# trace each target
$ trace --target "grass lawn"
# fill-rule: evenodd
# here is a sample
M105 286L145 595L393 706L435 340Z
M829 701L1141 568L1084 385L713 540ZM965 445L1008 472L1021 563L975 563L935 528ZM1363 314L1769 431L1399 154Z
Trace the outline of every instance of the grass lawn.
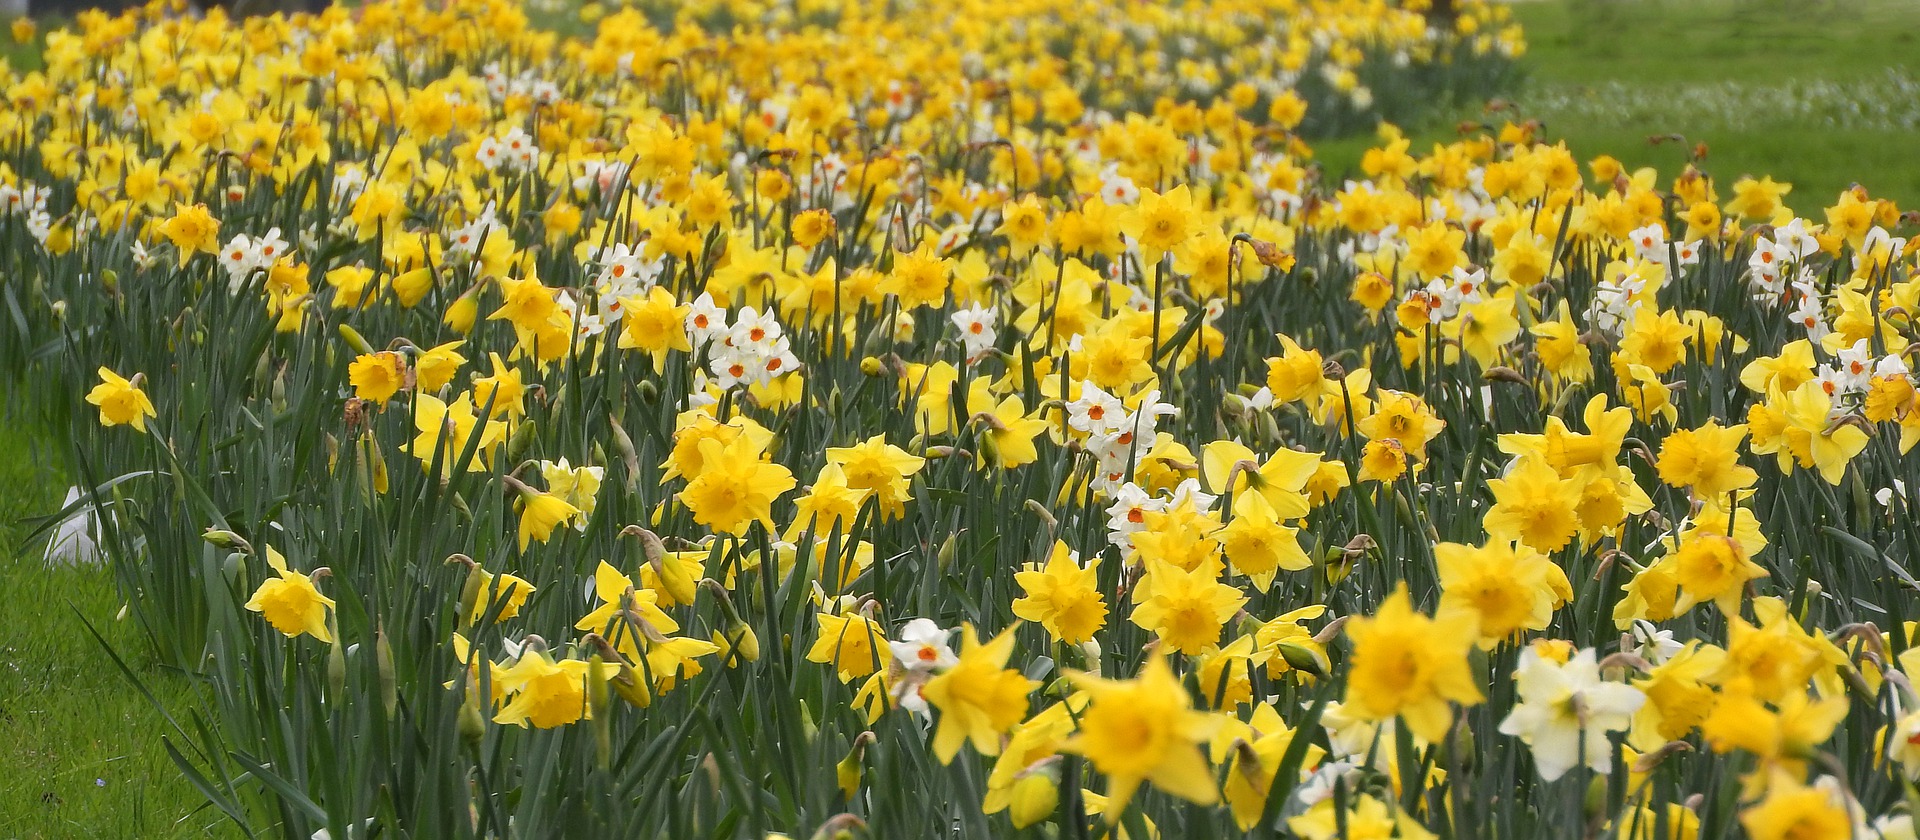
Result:
M1526 30L1530 49L1523 61L1529 80L1512 98L1522 116L1542 120L1548 140L1564 138L1582 161L1608 153L1632 167L1656 166L1666 178L1680 170L1693 143L1706 142L1710 150L1705 165L1724 187L1741 174L1767 175L1796 185L1788 204L1816 221L1837 193L1857 181L1875 195L1895 199L1903 208L1920 207L1920 161L1912 142L1920 128L1920 4L1905 0L1549 0L1514 4L1513 13ZM1320 145L1321 157L1335 173L1354 166L1374 138L1361 137ZM1503 118L1469 112L1410 131L1420 148L1451 135L1458 120ZM1650 135L1683 134L1687 143L1648 144Z
M232 832L215 811L199 809L201 798L180 775L157 737L164 720L103 652L79 617L93 624L175 712L184 713L193 698L187 680L146 666L145 644L134 625L113 620L122 602L104 568L45 569L38 544L20 551L27 530L19 519L49 513L61 503L66 485L53 468L45 437L32 435L16 417L0 416L0 511L0 729L0 768L0 838L124 837L148 838L226 836Z

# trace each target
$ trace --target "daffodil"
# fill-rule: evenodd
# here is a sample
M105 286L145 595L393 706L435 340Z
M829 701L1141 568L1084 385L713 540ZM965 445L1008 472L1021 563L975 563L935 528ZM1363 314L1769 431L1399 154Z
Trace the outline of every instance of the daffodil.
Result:
M621 299L620 304L624 311L618 345L621 349L634 349L649 353L655 372L664 371L668 354L672 351L691 352L692 347L684 324L692 306L678 303L672 294L663 288L655 286L643 297L637 296Z
M1334 840L1338 838L1400 838L1404 840L1431 840L1435 835L1425 829L1407 812L1390 807L1374 796L1363 793L1351 799L1350 809L1342 815L1340 803L1332 796L1322 800L1302 814L1289 818L1286 823L1289 830L1305 840Z
M1661 445L1657 468L1661 480L1672 486L1690 488L1696 497L1717 505L1734 492L1751 486L1757 479L1756 471L1738 463L1739 444L1747 436L1747 426L1722 427L1718 421L1710 421L1697 429L1680 429L1667 436Z
M1415 461L1423 461L1426 456L1426 445L1446 428L1446 422L1434 415L1423 400L1415 395L1399 391L1382 390L1371 415L1357 425L1358 431L1371 441L1392 440L1398 442L1408 457Z
M1148 782L1173 795L1204 806L1218 801L1219 793L1200 745L1211 727L1205 715L1191 710L1186 692L1161 655L1150 656L1135 679L1115 680L1084 674L1072 675L1074 684L1087 692L1092 702L1079 718L1079 730L1065 745L1064 750L1084 756L1096 770L1106 775L1109 783L1102 813L1109 825L1116 823L1141 784Z
M1862 821L1856 810L1859 806L1828 777L1821 780L1824 784L1809 786L1783 773L1768 784L1768 794L1764 799L1740 812L1740 822L1753 840L1797 840L1801 838L1846 838L1862 836L1864 832L1858 824Z
M910 454L886 442L884 435L876 435L854 446L826 449L828 463L838 465L849 489L870 491L878 503L881 517L894 520L903 514L905 502L912 499L908 481L925 463L924 459Z
M1532 647L1522 649L1514 680L1521 700L1500 724L1500 732L1520 738L1531 747L1536 769L1544 780L1553 781L1579 763L1599 773L1607 773L1612 766L1614 750L1607 733L1627 729L1632 716L1647 699L1643 693L1630 685L1602 680L1593 649L1584 649L1562 664L1542 658Z
M1707 678L1720 669L1724 661L1724 651L1714 646L1692 641L1633 684L1645 694L1647 701L1635 715L1629 742L1645 750L1657 749L1666 743L1684 738L1711 713L1719 696Z
M995 403L986 394L984 387L980 387L969 398L969 405L982 425L981 438L987 456L979 461L982 470L991 465L1003 469L1012 469L1037 460L1039 456L1034 439L1046 430L1047 424L1044 420L1028 416L1023 400L1017 395L1007 397ZM975 380L982 386L984 381Z
M495 714L494 722L524 727L551 728L573 723L591 717L591 708L586 696L589 665L586 661L571 659L552 660L541 650L529 649L511 666L499 672L497 678L511 699Z
M1266 359L1267 369L1266 384L1278 404L1316 398L1328 385L1321 355L1316 351L1302 347L1290 337L1283 334L1278 336L1283 348L1282 355Z
M1006 668L1014 643L1011 628L985 644L979 641L971 625L962 625L962 648L954 666L929 680L920 691L926 702L941 713L932 743L935 756L945 763L950 763L963 743L971 743L976 751L989 756L1000 754L1002 734L1026 716L1027 696L1039 683L1028 679L1018 671Z
M467 472L482 472L487 469L496 448L505 443L508 434L503 421L479 421L468 394L463 394L451 404L431 395L420 394L415 397L414 422L418 433L409 446L410 453L421 462L423 469L429 469L436 460L440 462L443 473L451 473L457 461L466 455L469 446L474 447L474 455L467 463Z
M1489 535L1499 539L1519 541L1535 551L1555 552L1569 544L1579 531L1580 521L1576 506L1580 503L1579 484L1561 477L1559 473L1542 458L1521 457L1503 477L1489 480L1487 484L1496 502L1486 515L1484 525Z
M103 365L96 372L101 381L87 395L86 400L99 408L101 426L131 425L136 431L145 432L147 417L158 417L155 408L145 392L136 382L120 376Z
M478 621L481 617L492 614L496 623L505 621L516 616L536 589L531 583L520 577L509 573L494 574L476 566L472 572L472 580L469 585L474 593L474 601L466 612L468 624Z
M383 351L361 355L349 365L349 380L355 389L356 396L380 404L384 404L406 386L408 372L404 360L399 353Z
M1281 523L1278 513L1261 493L1248 493L1236 500L1234 517L1218 534L1226 560L1236 572L1248 576L1259 591L1267 592L1278 571L1300 571L1311 567L1311 561L1299 544L1298 529Z
M178 253L180 266L184 267L195 253L215 254L219 249L218 236L221 224L209 211L204 204L186 205L177 203L175 213L159 225L159 233L172 243Z
M334 638L329 626L328 611L334 607L334 601L320 593L309 575L292 570L278 551L268 547L266 551L267 561L277 576L263 581L245 605L246 609L259 613L277 630L290 639L308 634L323 643L332 643Z
M1263 814L1284 757L1298 733L1288 726L1273 705L1255 705L1249 721L1242 723L1237 720L1221 726L1212 739L1210 747L1216 762L1227 767L1223 792L1236 824L1244 831L1252 830ZM1312 767L1318 766L1326 751L1317 745L1308 745L1302 753L1299 765L1303 779Z
M1129 617L1134 624L1154 632L1161 642L1170 649L1186 653L1196 653L1217 643L1225 624L1249 599L1236 588L1219 581L1215 570L1203 565L1187 571L1164 561L1149 561L1148 568L1151 594L1137 606Z
M1145 265L1157 264L1167 252L1180 248L1197 231L1198 215L1188 186L1183 184L1163 193L1143 190L1139 201L1131 211L1122 218L1121 226L1139 245Z
M725 445L715 440L703 440L699 446L701 469L677 496L693 514L695 521L719 532L741 534L757 521L772 530L771 503L797 484L786 466L762 461L756 447L746 437L737 437Z
M1414 610L1403 586L1387 598L1373 616L1354 619L1345 630L1353 645L1344 706L1358 719L1376 721L1400 716L1414 733L1431 742L1440 742L1453 724L1450 704L1475 705L1484 699L1467 663L1468 651L1480 636L1474 614L1454 610L1430 618Z
M1676 554L1660 562L1671 564L1673 577L1680 590L1680 595L1674 607L1676 612L1684 612L1698 603L1711 601L1716 604L1723 614L1735 615L1747 583L1754 579L1767 576L1766 570L1748 558L1744 549L1737 541L1722 534L1695 532L1682 541Z
M609 563L601 560L593 577L593 595L601 603L575 623L576 629L598 633L632 663L642 660L640 650L648 628L662 635L680 630L678 622L660 608L660 593L656 589L636 586L634 580Z
M450 383L467 360L457 350L466 342L455 340L434 347L420 353L414 360L415 383L422 392L436 393Z
M1045 562L1032 564L1014 575L1024 594L1010 605L1014 614L1025 620L1039 622L1053 638L1068 644L1078 644L1091 638L1106 623L1107 607L1098 586L1098 557L1091 558L1083 566L1075 553L1062 542L1056 541Z
M814 643L807 653L808 661L833 665L843 682L867 676L882 668L890 657L888 641L882 627L870 617L856 613L834 614L822 612L817 614L818 634Z
M1453 611L1474 616L1482 647L1490 647L1524 630L1545 630L1556 608L1571 600L1574 592L1565 573L1547 557L1527 547L1497 539L1479 548L1453 543L1440 543L1434 547L1435 565L1442 589L1440 612Z

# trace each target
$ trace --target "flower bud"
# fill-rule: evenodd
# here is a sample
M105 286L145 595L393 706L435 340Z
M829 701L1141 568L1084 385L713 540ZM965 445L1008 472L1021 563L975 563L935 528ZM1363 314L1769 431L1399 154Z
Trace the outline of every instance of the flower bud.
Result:
M478 303L476 295L468 294L462 296L449 306L443 317L443 323L457 333L466 334L470 332L478 314Z
M596 765L602 771L609 769L611 757L611 741L608 686L614 670L597 652L589 658L586 686L590 725L594 736Z
M951 566L957 554L957 542L958 532L950 535L943 541L936 555L938 568L943 571Z
M864 754L868 746L877 739L871 731L864 731L854 738L848 754L835 767L837 784L845 799L852 800L856 795L862 778Z
M761 652L760 643L755 632L739 613L728 592L717 580L703 579L700 584L709 591L722 612L723 630L717 635L716 644L738 653L739 660L745 662L758 661ZM738 664L729 661L729 665Z
M273 416L277 417L286 415L290 407L287 392L286 370L282 369L273 377L270 395L270 406Z
M466 690L464 699L457 718L457 731L461 739L469 748L477 749L485 733L485 721L481 713L478 698L478 685L469 685Z
M358 331L348 324L343 323L338 326L339 333L343 339L358 355L369 355L375 352L369 343Z
M1296 670L1318 677L1328 677L1331 672L1331 664L1325 651L1317 644L1304 644L1297 642L1284 640L1277 643L1278 651L1289 666Z
M615 448L625 469L625 483L629 492L637 492L640 472L640 462L631 438L617 419L609 417L609 421Z
M713 635L713 643L719 647L722 661L730 668L743 663L757 661L761 654L760 641L751 626L743 623L731 624L723 631L715 631Z
M530 418L525 418L514 431L508 442L506 452L506 460L511 463L516 463L522 460L524 455L534 442L536 427L535 421Z
M375 659L382 704L390 720L396 714L398 700L397 691L397 681L392 651L388 637L382 626L376 629L375 648Z
M1010 793L1009 814L1016 829L1024 829L1049 818L1057 808L1059 797L1057 761L1045 760L1024 771L1015 781Z
M471 558L461 554L456 554L448 558L448 563L464 563L469 570L462 587L458 611L458 627L470 626L477 617L474 613L486 584L486 574Z
M344 700L347 671L345 652L345 644L337 630L337 622L330 612L327 619L328 629L335 640L329 649L327 668L329 695L337 702Z
M1102 675L1102 648L1097 640L1090 638L1077 646L1083 657L1084 670L1095 678Z
M635 526L631 526L622 532L623 536L634 536L640 539L646 559L669 596L676 602L684 604L693 604L696 597L698 584L684 565L667 557L664 545L658 536L651 531Z
M251 554L252 548L248 542L237 534L229 530L210 528L203 533L203 540L217 547L235 549Z
M811 840L853 840L858 837L867 836L867 825L863 820L852 814L842 813L828 820L811 836Z

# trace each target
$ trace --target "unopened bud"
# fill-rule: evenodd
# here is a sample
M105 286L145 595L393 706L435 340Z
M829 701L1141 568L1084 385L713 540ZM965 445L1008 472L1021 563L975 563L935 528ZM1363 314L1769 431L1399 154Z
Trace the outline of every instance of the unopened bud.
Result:
M857 794L863 773L863 764L864 754L868 746L877 739L871 731L864 731L855 737L848 753L836 766L836 780L839 788L846 799L851 800Z
M449 306L443 318L443 323L455 332L463 334L470 332L478 314L478 302L475 295L469 294L461 297Z
M536 431L535 421L530 418L525 418L515 429L508 442L506 453L506 460L510 463L518 463L534 442Z
M357 353L363 355L371 354L375 352L371 345L358 331L348 324L343 323L338 326L339 333L343 340Z
M944 571L950 568L957 554L957 544L958 532L949 535L942 543L936 555L937 566L940 570Z
M457 718L457 731L461 739L469 748L477 749L485 733L485 721L481 713L478 698L479 688L478 684L469 684Z
M597 653L589 658L587 681L588 706L590 714L590 722L595 744L596 766L603 771L610 767L612 747L611 740L608 687L614 669Z
M632 440L618 420L610 417L609 421L615 448L625 470L625 483L629 492L637 492L640 472L640 463Z
M723 632L729 643L747 661L756 661L760 654L759 640L751 627L740 614L729 593L718 581L708 578L701 581L701 585L709 591L722 614Z
M1016 829L1023 829L1048 819L1056 810L1059 802L1058 757L1053 757L1037 763L1023 771L1016 779L1010 793L1009 814Z
M810 840L854 840L859 837L867 836L867 824L860 818L852 814L842 813L828 820L811 836Z
M1102 648L1097 640L1090 638L1078 645L1083 658L1084 670L1092 676L1100 677L1102 673Z
M448 559L448 563L464 563L469 570L462 587L458 609L458 623L462 628L471 625L478 617L475 612L486 584L487 574L472 559L462 554L455 554Z
M210 528L203 533L203 540L217 547L235 549L245 553L252 553L253 549L248 542L237 534L229 530Z
M398 703L397 688L397 681L392 652L388 637L382 626L376 629L375 648L376 665L382 704L390 720L395 715Z
M345 643L340 637L337 627L337 622L330 612L327 619L328 629L334 640L328 653L327 674L330 697L337 703L344 701L347 670L345 654Z

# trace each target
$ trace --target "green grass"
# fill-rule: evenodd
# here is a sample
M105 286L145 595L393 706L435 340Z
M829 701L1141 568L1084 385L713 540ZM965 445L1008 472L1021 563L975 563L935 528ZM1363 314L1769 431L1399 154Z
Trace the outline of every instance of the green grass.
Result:
M102 568L45 569L38 544L20 550L28 530L19 520L57 510L66 484L52 467L46 436L32 435L16 417L0 424L0 629L0 768L0 838L227 836L230 830L213 811L200 809L200 797L177 771L157 736L164 721L89 634L81 617L98 629L171 709L182 711L192 703L192 691L185 679L153 669L133 623L114 621L121 602L108 571Z
M1809 78L1875 74L1890 66L1914 67L1915 26L1920 23L1920 7L1906 0L1553 0L1514 5L1514 13L1527 32L1533 76L1544 83L1585 84L1598 77L1657 86L1677 82L1707 82L1730 78L1753 82L1784 82Z
M44 48L44 33L63 24L64 20L58 17L43 16L36 19L37 31L33 39L25 43L15 40L8 28L12 23L12 18L0 19L0 60L17 71L27 71L44 67L40 51Z
M1817 219L1838 192L1856 183L1905 207L1920 207L1920 159L1910 147L1920 115L1920 97L1903 85L1920 73L1920 5L1902 0L1549 0L1512 6L1530 41L1523 66L1530 79L1512 98L1518 117L1542 120L1547 139L1565 139L1582 161L1608 153L1632 167L1655 166L1667 178L1681 169L1694 142L1710 147L1704 167L1726 186L1741 174L1769 175L1797 186L1788 201L1801 215ZM1374 138L1358 137L1321 145L1321 156L1334 174L1352 167ZM1506 118L1469 112L1411 131L1419 147L1450 138L1459 120ZM1679 134L1688 142L1650 145L1649 136Z

